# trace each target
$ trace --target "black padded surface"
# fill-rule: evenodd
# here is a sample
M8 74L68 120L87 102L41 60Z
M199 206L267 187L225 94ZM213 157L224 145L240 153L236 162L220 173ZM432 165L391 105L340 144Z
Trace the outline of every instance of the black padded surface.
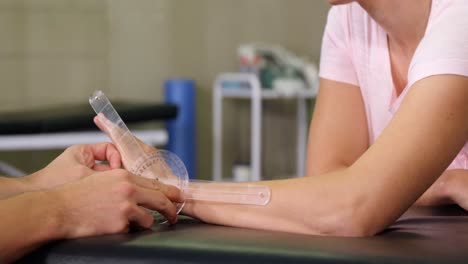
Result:
M154 225L152 230L137 232L129 234L54 242L39 249L22 259L19 263L190 263L468 263L468 214L458 207L423 208L413 207L393 225L377 236L366 238L323 237L226 227L204 224L189 218L182 218L176 226Z
M71 105L57 106L48 108L34 109L0 114L0 135L15 134L28 134L75 131L80 130L92 130L97 129L93 122L94 112L89 104ZM117 102L113 104L121 117L127 124L131 123L158 120L166 120L175 118L177 115L177 106L171 104L129 103Z

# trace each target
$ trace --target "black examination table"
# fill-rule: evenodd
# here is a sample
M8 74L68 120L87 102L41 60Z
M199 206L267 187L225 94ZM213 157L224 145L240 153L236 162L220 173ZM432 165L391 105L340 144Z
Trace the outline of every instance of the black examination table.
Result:
M74 104L70 105L61 105L37 109L29 109L22 111L0 113L0 135L12 135L42 133L49 133L73 131L88 130L98 130L92 121L95 114L89 104ZM171 104L131 103L119 102L113 103L122 118L128 124L155 120L160 121L176 118L178 111L178 106Z
M19 261L19 263L117 263L291 263L394 263L398 264L409 263L468 263L468 214L461 208L454 206L424 208L420 207L413 207L395 223L379 235L367 238L324 237L226 227L205 224L189 218L180 218L178 224L173 227L155 224L152 230L134 232L129 234L97 237L83 239L53 242L38 249Z

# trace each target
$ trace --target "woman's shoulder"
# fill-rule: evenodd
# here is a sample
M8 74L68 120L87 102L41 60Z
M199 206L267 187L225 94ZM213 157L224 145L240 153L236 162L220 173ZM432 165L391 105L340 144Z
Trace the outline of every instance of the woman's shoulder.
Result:
M410 65L408 76L410 84L424 77L440 74L452 74L468 76L468 1L464 0L434 0L426 32L416 50Z
M421 41L420 46L425 46L442 48L454 46L454 47L458 46L462 43L465 43L464 49L467 48L466 44L468 44L468 1L464 0L434 0L425 35Z
M464 0L433 0L429 19L427 32L428 34L431 30L447 23L447 21L452 21L449 23L455 23L458 21L467 19L466 12L468 9L468 1Z

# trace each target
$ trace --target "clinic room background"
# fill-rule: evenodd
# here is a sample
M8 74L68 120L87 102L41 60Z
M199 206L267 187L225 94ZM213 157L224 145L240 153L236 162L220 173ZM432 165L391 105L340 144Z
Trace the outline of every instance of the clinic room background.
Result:
M105 91L109 98L137 101L163 101L163 82L172 77L192 78L196 83L197 125L196 142L197 146L196 165L198 178L212 178L212 109L213 83L218 73L238 71L239 65L236 51L240 44L257 42L281 45L299 56L308 58L318 65L322 34L329 5L324 1L295 0L49 0L0 0L0 85L1 89L0 110L2 114L28 109L84 102L93 91L99 89ZM282 177L295 171L295 101L287 100L265 101L263 106L262 159L263 174L272 177ZM248 101L226 100L224 104L223 127L223 175L230 175L235 162L247 162L250 157L250 109ZM28 172L41 168L61 151L26 151L0 152L0 158Z

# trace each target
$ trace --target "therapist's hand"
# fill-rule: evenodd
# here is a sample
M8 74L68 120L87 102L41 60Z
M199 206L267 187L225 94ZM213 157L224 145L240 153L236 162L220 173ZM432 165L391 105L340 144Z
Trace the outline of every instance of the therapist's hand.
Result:
M99 144L81 145L76 145L68 148L47 166L41 170L25 178L34 188L32 189L46 189L51 188L70 182L78 180L100 171L105 171L113 169L117 169L121 167L121 158L119 153L112 143L100 143ZM103 161L108 161L105 163L97 163L96 160Z
M158 211L166 217L169 223L174 224L177 220L176 206L172 203L182 202L181 194L177 188L159 182L134 175L122 169L97 173L78 181L70 183L48 191L49 196L54 203L53 207L61 213L60 237L68 239L89 236L127 232L131 223L146 228L152 227L154 217L142 207Z

